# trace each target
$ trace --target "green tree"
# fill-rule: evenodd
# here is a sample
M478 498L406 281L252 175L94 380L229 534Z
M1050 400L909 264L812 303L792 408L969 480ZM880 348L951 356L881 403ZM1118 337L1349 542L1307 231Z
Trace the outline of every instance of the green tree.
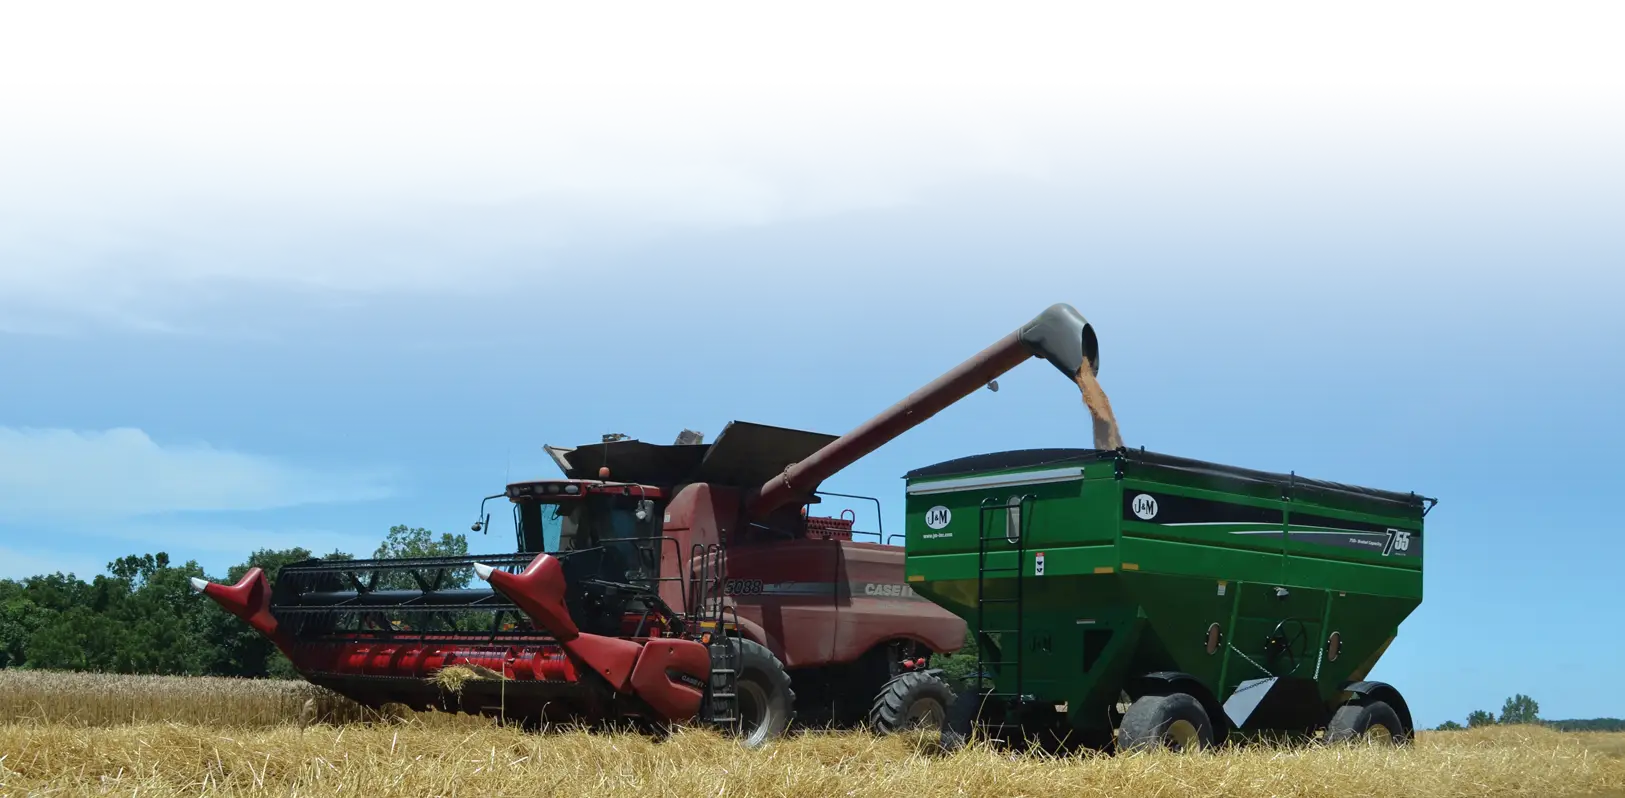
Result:
M75 607L55 614L48 624L41 626L29 639L26 646L26 660L30 667L59 670L119 672L119 656L137 642L130 639L129 630L122 628L112 617L85 607Z
M1521 693L1507 699L1504 704L1499 721L1502 724L1533 724L1539 722L1538 711L1538 703L1530 697Z
M59 669L118 671L118 655L128 648L127 631L111 615L120 609L119 605L128 595L128 583L115 577L98 576L89 584L70 574L57 573L29 578L25 583L25 595L42 613L24 643L23 659L30 667Z
M256 549L244 563L231 567L228 571L225 581L233 584L240 580L251 568L257 567L261 569L269 582L275 583L282 567L312 559L331 560L354 560L353 555L335 550L331 553L316 558L310 550L300 547L279 550L267 549Z
M26 643L36 630L48 620L53 613L36 605L27 593L24 583L11 580L0 580L0 668L22 666L25 662Z
M978 657L978 646L973 632L967 631L963 647L957 652L947 655L932 655L931 667L942 669L951 684L958 685L962 680L973 676Z
M188 582L192 577L207 577L200 565L193 560L175 567L164 552L156 554L125 558L110 565L108 570L129 585L129 594L112 614L129 632L132 647L121 655L117 668L123 672L190 675L235 675L221 668L220 663L226 659L226 642L216 632L215 617L222 614L216 605L195 595Z
M1465 728L1460 724L1454 721L1446 721L1435 729L1438 731L1459 731Z
M430 530L422 528L410 528L404 525L396 525L390 529L385 539L374 552L374 559L394 559L440 557L462 557L468 554L466 537L462 534L443 533L437 539ZM472 567L466 566L448 570L441 588L466 588L473 578ZM380 587L384 589L412 589L418 586L409 573L397 572L389 574L380 580Z
M132 554L107 563L106 572L88 581L60 572L16 580L0 580L0 667L27 667L131 673L198 674L252 677L297 675L289 662L262 636L212 602L195 596L188 581L195 576L232 585L256 566L274 583L285 566L314 558L309 549L257 549L244 562L229 569L224 579L209 578L195 560L177 565L166 552ZM467 556L467 543L463 535L435 535L428 530L401 525L392 527L375 555L381 558ZM443 587L465 587L472 577L471 568L451 572ZM380 587L409 587L415 584L404 572ZM319 559L352 560L353 555L335 550Z
M30 625L20 660L32 667L129 673L207 674L219 656L220 643L210 634L209 613L215 609L192 599L187 578L204 573L194 561L176 568L166 553L125 556L108 564L106 573L87 583L61 573L27 580L27 602L40 617L14 617L17 597L13 596L0 611L10 629L1 633L14 645L18 627ZM8 651L7 660L16 662L15 651Z
M1494 725L1496 721L1495 717L1491 712L1483 710L1475 710L1468 715L1467 720L1467 724L1469 728L1477 728L1485 726Z

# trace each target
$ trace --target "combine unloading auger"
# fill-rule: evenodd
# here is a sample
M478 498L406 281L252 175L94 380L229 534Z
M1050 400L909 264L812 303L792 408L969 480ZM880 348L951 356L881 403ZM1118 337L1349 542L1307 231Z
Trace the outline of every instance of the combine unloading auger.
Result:
M763 484L746 510L756 516L764 516L816 487L818 483L1031 358L1042 357L1072 380L1086 364L1096 374L1099 367L1098 342L1092 327L1070 304L1055 304L1034 319L878 415L784 471L782 475Z
M373 708L389 703L519 718L525 721L632 718L647 724L699 722L742 727L753 743L783 731L793 707L827 707L840 716L861 698L863 711L883 683L893 700L904 686L924 706L947 703L939 677L923 670L927 654L957 650L965 635L964 620L906 591L898 548L854 541L849 519L809 517L796 508L816 502L821 481L1032 357L1044 358L1069 378L1098 370L1098 345L1092 328L1073 307L1060 303L841 438L735 422L709 445L686 435L668 447L621 439L553 452L567 478L514 483L502 495L513 504L517 553L389 560L312 560L282 567L273 585L257 567L232 586L194 580L194 587L270 639L304 677ZM456 665L482 675L445 688L437 677Z

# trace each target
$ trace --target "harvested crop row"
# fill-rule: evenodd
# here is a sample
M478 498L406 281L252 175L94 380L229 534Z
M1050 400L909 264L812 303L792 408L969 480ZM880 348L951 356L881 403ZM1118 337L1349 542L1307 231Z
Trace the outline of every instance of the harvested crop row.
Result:
M559 795L986 795L1159 795L1300 796L1374 794L1428 796L1625 794L1625 735L1565 734L1536 728L1424 734L1413 748L1401 750L1333 748L1235 750L1203 755L1085 756L1056 761L973 748L945 758L932 753L933 734L877 738L862 734L801 735L753 753L711 733L684 733L662 744L640 735L527 734L467 716L418 716L378 724L310 725L309 707L319 701L328 721L361 719L359 708L303 682L0 671L0 794L129 792L146 796L197 795L331 794L351 790L376 795L554 794Z
M1060 760L1002 754L975 746L945 757L932 753L929 733L878 738L864 734L803 735L752 752L710 732L681 733L662 743L640 735L570 733L528 734L511 729L483 728L454 732L418 724L264 729L235 732L201 726L145 725L99 728L24 723L0 726L0 794L136 794L144 796L360 794L378 796L498 795L687 796L1109 796L1561 796L1625 791L1625 760L1589 751L1579 737L1536 728L1425 734L1412 749L1363 748L1251 749L1204 754L1092 755Z

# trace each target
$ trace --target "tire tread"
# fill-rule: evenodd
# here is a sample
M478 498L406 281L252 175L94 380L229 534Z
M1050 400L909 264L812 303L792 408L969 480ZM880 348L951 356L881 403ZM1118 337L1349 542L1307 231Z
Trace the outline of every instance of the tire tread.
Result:
M952 687L943 676L941 670L934 669L925 671L912 671L899 674L885 683L875 698L868 716L868 724L871 729L882 734L891 734L902 728L908 705L917 697L935 696L943 708L944 718L954 699Z

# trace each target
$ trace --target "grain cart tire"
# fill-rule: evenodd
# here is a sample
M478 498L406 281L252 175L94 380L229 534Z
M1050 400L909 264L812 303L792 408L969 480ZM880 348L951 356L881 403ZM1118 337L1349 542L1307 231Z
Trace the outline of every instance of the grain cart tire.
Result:
M1175 692L1164 695L1147 695L1135 700L1125 714L1119 727L1118 748L1127 751L1166 748L1178 751L1192 750L1210 747L1213 743L1213 724L1199 700L1187 693Z
M783 735L793 718L794 695L789 677L779 659L767 648L750 640L739 639L739 670L737 682L738 712L740 723L739 733L745 745L754 748Z
M940 745L944 752L951 753L965 747L970 741L979 716L984 703L990 703L991 689L979 692L972 686L966 686L963 690L956 692L947 707L940 729Z
M868 724L873 731L880 734L889 734L921 727L941 727L946 717L947 708L953 701L953 691L940 669L923 671L905 672L889 680L880 690L868 715Z
M1325 738L1327 743L1340 743L1363 739L1386 744L1402 744L1405 739L1404 727L1397 712L1383 700L1365 700L1345 704L1334 713L1327 727Z

